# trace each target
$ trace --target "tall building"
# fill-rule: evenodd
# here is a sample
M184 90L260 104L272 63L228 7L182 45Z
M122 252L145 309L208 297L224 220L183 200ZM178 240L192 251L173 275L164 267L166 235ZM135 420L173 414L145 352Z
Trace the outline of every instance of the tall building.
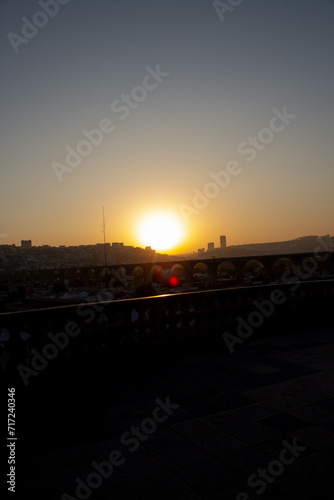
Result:
M30 240L21 240L21 247L24 248L31 248L32 244L32 241Z
M226 235L221 235L220 238L220 246L221 256L224 257L226 256Z
M209 244L208 242L208 252L213 251L214 251L214 242L210 242Z
M220 238L220 248L225 249L226 249L226 235L221 235Z

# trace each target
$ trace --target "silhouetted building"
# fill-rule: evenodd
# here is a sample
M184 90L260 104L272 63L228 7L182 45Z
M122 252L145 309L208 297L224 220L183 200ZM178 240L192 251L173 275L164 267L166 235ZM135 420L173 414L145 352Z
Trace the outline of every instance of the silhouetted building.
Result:
M226 235L221 235L220 238L220 253L222 257L225 257L226 255Z
M226 249L226 235L221 235L220 238L220 248Z
M109 248L110 248L110 243L108 242L104 243L97 243L96 246L98 249L103 249L104 247ZM83 248L85 247L84 245Z
M214 242L210 242L209 244L208 242L208 252L213 251L214 251Z
M24 248L31 248L32 244L32 241L30 240L21 240L21 247Z

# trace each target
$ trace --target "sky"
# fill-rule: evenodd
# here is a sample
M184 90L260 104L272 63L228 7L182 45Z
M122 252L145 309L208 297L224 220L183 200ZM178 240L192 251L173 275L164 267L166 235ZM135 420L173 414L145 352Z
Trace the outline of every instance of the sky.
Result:
M220 234L226 234L228 245L286 240L305 235L334 233L333 97L334 79L334 0L243 0L233 7L226 1L227 9L208 0L61 0L1 0L1 50L2 76L0 85L1 123L0 244L20 244L21 239L31 239L34 245L67 245L94 244L103 241L102 210L104 205L107 241L121 241L128 245L143 246L137 233L142 217L164 211L178 218L183 227L181 242L169 252L192 252L212 241L218 246Z

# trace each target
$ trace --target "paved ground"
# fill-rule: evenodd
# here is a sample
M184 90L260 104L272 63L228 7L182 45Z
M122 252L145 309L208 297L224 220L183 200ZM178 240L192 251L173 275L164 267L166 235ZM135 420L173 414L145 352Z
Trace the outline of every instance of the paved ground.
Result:
M39 408L28 421L30 435L25 428L21 446L23 452L17 489L22 489L24 499L47 500L60 499L65 491L69 496L63 498L90 498L98 500L117 500L238 499L292 499L315 500L334 496L334 329L258 340L248 339L233 355L209 352L178 357L168 363L158 364L126 376L129 367L105 373L100 383L89 384L84 376L80 389L80 373L75 384L62 381L60 387L52 387L52 398L41 395ZM110 477L90 476L90 485L102 484L96 488L76 490L77 478L86 483L87 477L96 470L92 464L111 460L115 460L113 471L105 464L104 474ZM168 396L175 409L154 411ZM141 438L130 437L131 426L142 426ZM164 422L147 420L153 415ZM119 441L124 432L130 432L123 438L124 444ZM114 449L120 452L110 455Z

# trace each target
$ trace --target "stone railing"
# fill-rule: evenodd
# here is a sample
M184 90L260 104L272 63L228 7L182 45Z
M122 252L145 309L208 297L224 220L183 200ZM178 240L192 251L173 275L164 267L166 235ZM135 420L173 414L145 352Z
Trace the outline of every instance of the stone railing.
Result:
M28 383L42 376L41 371L60 373L64 367L78 366L89 368L111 363L115 360L139 359L150 353L168 353L185 347L200 346L212 342L222 350L227 350L223 337L224 332L236 334L239 319L251 324L254 335L288 334L292 331L308 329L318 330L332 325L332 314L334 303L334 280L322 280L309 282L299 282L187 293L152 297L86 304L0 314L1 350L2 373L10 378Z

